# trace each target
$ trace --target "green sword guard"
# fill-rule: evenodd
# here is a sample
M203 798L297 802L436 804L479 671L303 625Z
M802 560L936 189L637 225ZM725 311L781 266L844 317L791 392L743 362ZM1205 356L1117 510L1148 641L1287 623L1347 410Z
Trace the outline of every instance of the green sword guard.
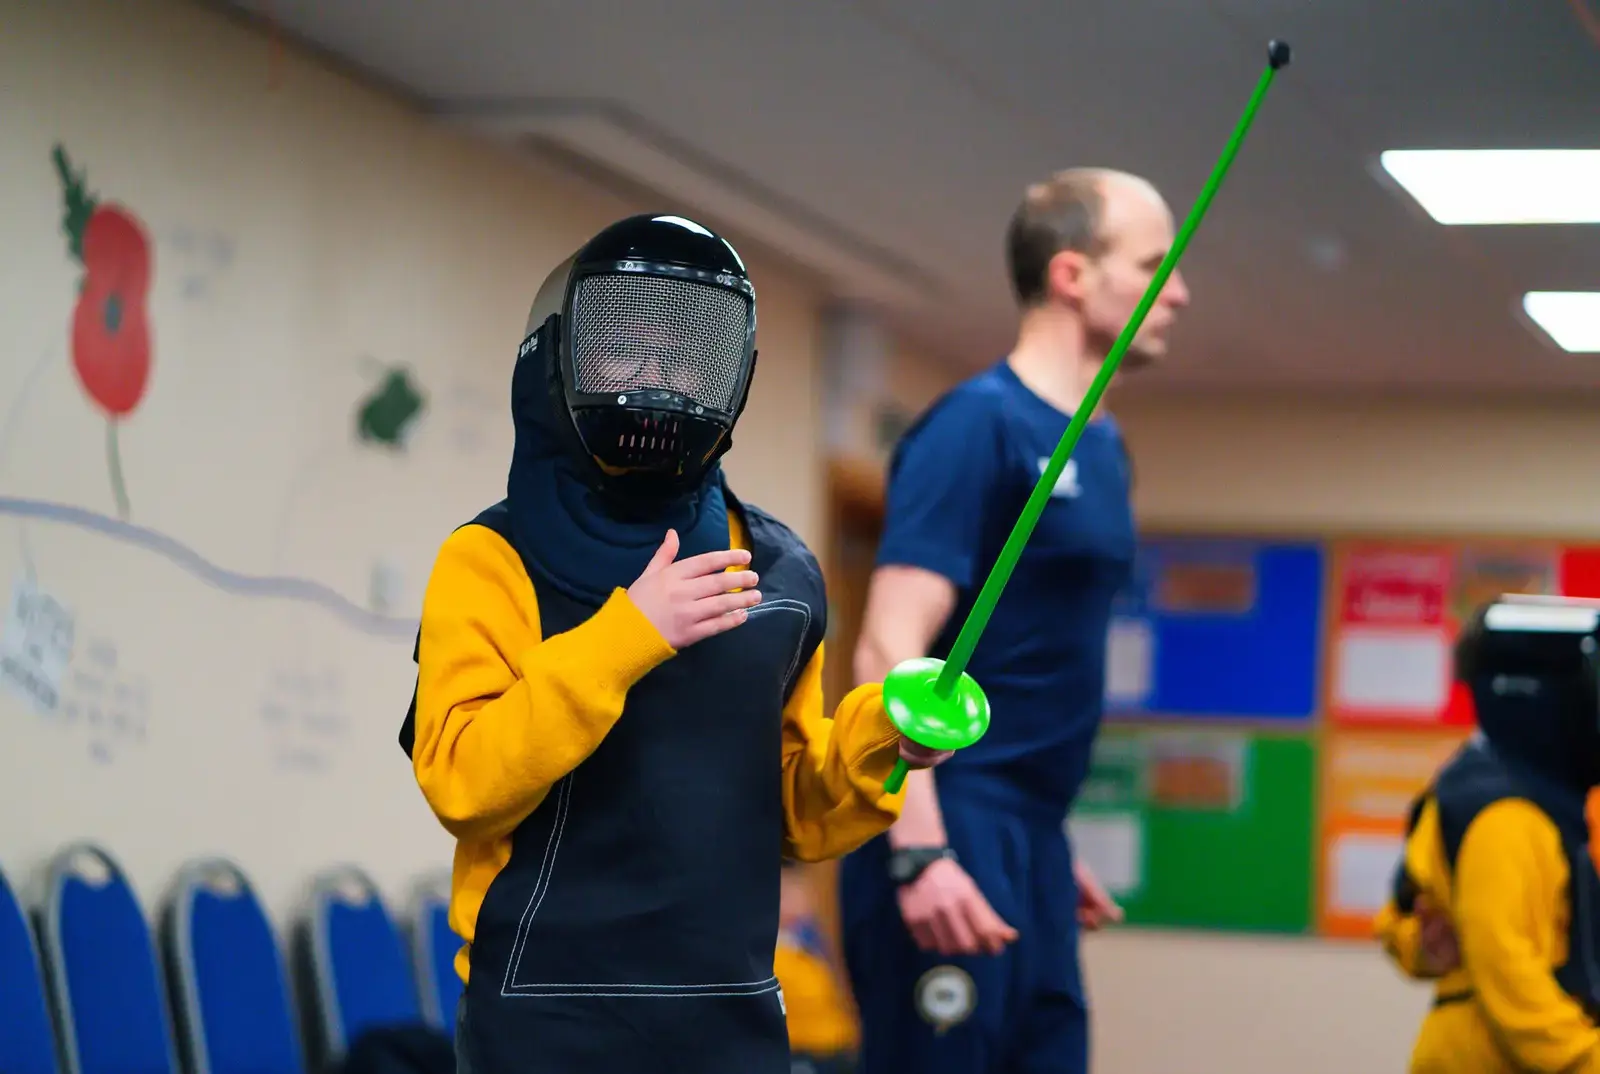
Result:
M924 657L904 661L889 672L883 684L883 703L889 719L905 738L932 749L955 750L969 746L982 738L990 724L990 706L982 690L970 675L961 674L953 691L941 693L938 685L947 663L936 658ZM885 790L892 794L898 792L909 769L904 759L900 759L885 783Z
M883 702L892 724L910 741L938 750L965 749L980 740L989 727L989 705L982 691L964 671L980 639L1061 474L1125 354L1204 217L1233 162L1278 71L1290 64L1291 50L1287 43L1275 40L1269 43L1267 64L1221 156L1135 310L1112 347L1044 469L989 574L945 660L924 657L905 661L889 672L883 684ZM900 791L910 766L901 758L883 785L890 794Z

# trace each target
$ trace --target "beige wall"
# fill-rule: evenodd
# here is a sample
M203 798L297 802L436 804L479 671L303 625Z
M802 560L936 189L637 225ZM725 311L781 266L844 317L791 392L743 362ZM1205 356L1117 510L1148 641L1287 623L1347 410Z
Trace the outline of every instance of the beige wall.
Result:
M1590 400L1477 402L1366 399L1320 403L1269 397L1264 398L1127 401L1116 404L1137 462L1139 515L1147 524L1305 529L1317 532L1352 530L1592 537L1600 535L1600 502L1589 491L1600 463L1600 403Z
M156 900L179 860L199 852L229 852L254 876L281 917L311 870L346 859L367 867L396 898L419 873L449 864L450 844L424 806L395 738L413 686L409 631L435 550L448 531L502 496L510 449L508 376L532 296L549 268L604 222L638 209L427 125L390 100L291 54L273 90L268 43L211 13L184 3L0 0L0 198L7 230L0 251L0 494L90 513L74 522L18 519L13 501L0 508L0 602L25 573L69 611L75 632L55 712L42 712L0 687L0 864L21 883L64 839L96 838L122 858L143 897ZM78 386L67 346L78 277L61 229L63 195L50 158L58 139L101 197L126 203L144 223L153 251L153 370L144 399L118 432L134 528L118 521L107 470L106 422ZM816 448L817 300L795 272L756 250L750 258L761 299L761 371L729 468L736 481L815 542L822 537L821 477ZM391 362L411 366L429 405L404 454L364 447L352 436L356 406ZM281 576L325 587L360 617L376 575L391 577L390 630L362 631L319 603L236 590L249 579ZM235 591L220 590L188 553L235 576Z
M1600 467L1600 400L1581 398L1509 399L1333 397L1318 401L1307 395L1125 395L1114 383L1103 404L1122 424L1136 462L1136 505L1142 525L1160 528L1236 528L1321 534L1354 532L1476 534L1600 538L1600 501L1586 491ZM887 381L894 405L918 412L961 376L902 344L892 360ZM854 449L864 457L876 454L863 440Z

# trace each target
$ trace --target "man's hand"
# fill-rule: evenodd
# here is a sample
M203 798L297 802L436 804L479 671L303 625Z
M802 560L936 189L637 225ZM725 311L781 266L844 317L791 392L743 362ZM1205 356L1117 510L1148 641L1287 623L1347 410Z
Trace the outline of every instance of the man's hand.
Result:
M1090 931L1096 931L1108 924L1120 923L1124 917L1123 911L1105 890L1087 864L1074 858L1074 871L1078 893L1077 917L1081 928Z
M627 591L630 598L675 651L707 638L734 628L746 620L749 608L760 602L761 594L753 588L759 579L753 571L728 571L729 567L749 565L750 552L740 549L711 552L674 562L680 545L676 530L670 530L649 564Z
M1000 954L1007 944L1017 940L1017 932L996 913L966 871L955 861L942 859L928 866L916 880L900 888L897 895L902 916L913 938L920 948L948 957L957 955Z
M1461 963L1457 939L1447 915L1426 900L1419 898L1415 910L1419 925L1418 956L1418 968L1422 974L1432 977L1443 976L1459 968Z

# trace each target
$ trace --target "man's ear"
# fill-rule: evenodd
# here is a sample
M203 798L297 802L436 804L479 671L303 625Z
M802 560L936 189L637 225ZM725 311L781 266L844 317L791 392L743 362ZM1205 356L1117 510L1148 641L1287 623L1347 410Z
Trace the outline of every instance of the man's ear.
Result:
M1075 302L1081 301L1087 290L1088 277L1092 270L1088 257L1081 252L1069 250L1058 252L1049 263L1046 275L1048 293L1055 299Z

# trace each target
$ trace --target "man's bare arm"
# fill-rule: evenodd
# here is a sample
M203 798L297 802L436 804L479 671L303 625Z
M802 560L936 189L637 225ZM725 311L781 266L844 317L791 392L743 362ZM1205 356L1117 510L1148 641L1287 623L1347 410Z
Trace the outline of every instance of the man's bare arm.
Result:
M901 661L926 655L953 611L957 597L956 587L943 576L920 568L890 565L875 569L871 579L853 669L856 683L878 682ZM901 816L889 831L889 841L896 847L943 846L947 838L933 783L932 769L909 772Z

